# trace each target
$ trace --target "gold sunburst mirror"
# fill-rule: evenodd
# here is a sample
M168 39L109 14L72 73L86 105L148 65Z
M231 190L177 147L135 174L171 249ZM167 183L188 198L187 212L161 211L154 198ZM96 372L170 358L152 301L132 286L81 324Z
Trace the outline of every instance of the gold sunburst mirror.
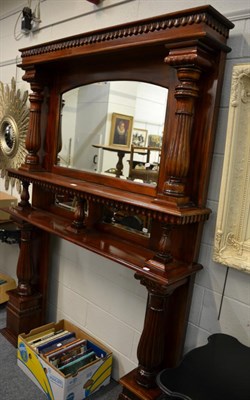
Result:
M5 181L5 189L8 190L10 185L13 187L16 185L18 192L22 189L19 181L9 177L7 170L9 168L17 168L24 162L27 151L26 152L25 143L29 120L29 110L27 106L28 91L25 91L22 96L20 89L16 90L16 82L14 78L12 78L10 87L0 82L0 164L1 176Z

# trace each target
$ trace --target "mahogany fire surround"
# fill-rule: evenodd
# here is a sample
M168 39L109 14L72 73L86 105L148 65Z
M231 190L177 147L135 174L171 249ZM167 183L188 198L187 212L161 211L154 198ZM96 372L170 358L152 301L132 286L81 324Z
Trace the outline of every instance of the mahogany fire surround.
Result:
M3 333L15 344L19 332L25 332L45 322L45 317L49 261L49 239L51 233L105 257L135 271L135 278L148 289L148 300L144 327L138 347L138 367L120 380L123 389L119 400L154 400L161 395L155 384L155 377L160 370L177 364L182 354L195 275L202 267L197 261L203 224L208 219L210 211L206 206L207 192L226 53L231 50L226 45L229 31L234 25L209 5L195 8L108 28L21 49L22 61L20 66L24 71L23 79L30 83L30 119L26 143L27 154L24 164L18 169L8 170L9 176L20 179L23 189L18 206L8 210L21 229L20 253L17 267L18 289L9 292L10 297L7 308L7 326ZM161 155L161 162L157 186L144 185L134 182L61 167L55 164L60 146L60 124L61 94L74 87L92 82L118 80L142 80L168 88L168 101ZM150 238L103 223L104 207L110 207L136 215L144 215L151 219L151 233ZM76 197L75 213L63 212L54 204L57 194ZM32 183L32 203L30 202L29 187Z

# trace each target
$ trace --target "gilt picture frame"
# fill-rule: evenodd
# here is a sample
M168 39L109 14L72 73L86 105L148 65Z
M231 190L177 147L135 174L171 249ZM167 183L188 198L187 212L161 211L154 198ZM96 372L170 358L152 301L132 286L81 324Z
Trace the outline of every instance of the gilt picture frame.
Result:
M133 122L133 116L125 115L123 114L113 113L112 116L111 126L110 139L109 145L114 146L123 147L129 149L130 147Z
M249 207L250 201L250 127L249 123L250 107L250 64L240 64L233 67L229 112L225 152L220 193L215 235L213 260L217 262L237 269L245 272L250 273L250 211Z

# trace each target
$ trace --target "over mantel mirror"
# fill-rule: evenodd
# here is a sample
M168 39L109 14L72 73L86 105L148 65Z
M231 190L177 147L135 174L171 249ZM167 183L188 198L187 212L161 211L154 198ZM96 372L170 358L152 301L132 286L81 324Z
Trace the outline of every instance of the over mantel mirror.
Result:
M222 54L229 51L226 42L231 23L211 7L204 7L182 11L176 14L165 15L91 32L23 49L21 67L25 72L23 79L31 83L30 108L31 122L26 144L28 153L21 170L29 172L47 171L52 182L57 178L55 193L62 195L67 184L67 194L83 197L83 193L91 194L95 201L99 194L107 199L130 203L136 203L135 196L140 196L141 208L161 208L166 202L176 215L181 214L179 207L204 207L208 183L207 174L209 163L204 161L211 153L213 145L215 94L222 67ZM45 127L45 134L40 128ZM33 181L38 178L34 174Z
M166 112L168 90L160 86L143 82L122 80L124 81L104 81L83 85L68 91L62 95L61 108L61 121L60 125L61 133L57 165L82 171L94 172L116 178L129 180L156 186L157 182L160 162L161 148Z

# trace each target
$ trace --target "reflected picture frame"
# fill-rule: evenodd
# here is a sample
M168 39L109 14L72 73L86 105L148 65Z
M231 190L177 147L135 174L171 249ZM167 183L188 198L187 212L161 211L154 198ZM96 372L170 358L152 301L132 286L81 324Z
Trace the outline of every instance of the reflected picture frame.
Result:
M134 128L132 130L131 146L132 145L140 147L145 147L147 142L147 136L148 132L146 129Z
M133 124L133 116L126 115L124 114L112 113L110 140L109 145L116 147L121 147L129 149L130 148L131 140L131 136Z
M249 123L250 105L250 64L240 64L233 67L231 90L225 151L220 193L215 233L213 260L221 264L241 270L239 271L250 273L250 213L249 209L250 199L250 181L249 177L250 169L250 127Z
M162 144L162 136L158 134L150 134L148 137L148 146L150 147L161 148Z

